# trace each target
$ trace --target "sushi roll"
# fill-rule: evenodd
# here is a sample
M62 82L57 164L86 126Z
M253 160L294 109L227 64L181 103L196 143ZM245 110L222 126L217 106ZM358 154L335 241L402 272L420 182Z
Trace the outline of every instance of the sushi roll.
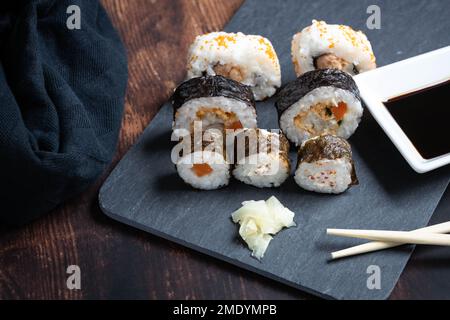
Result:
M202 190L214 190L228 185L230 177L230 171L231 167L227 159L223 141L223 136L220 131L216 134L221 137L212 141L202 141L198 143L192 140L190 150L181 156L176 165L177 172L184 182L190 185L194 188Z
M364 33L360 31L355 31L351 27L343 25L330 25L323 21L319 21L313 20L312 25L304 29L293 37L292 44L292 59L297 76L316 69L339 69L353 75L365 72L376 68L376 59L369 41Z
M298 185L304 189L311 191L322 193L338 194L344 192L353 185L358 184L354 166L350 144L345 139L332 135L323 135L305 141L299 149L298 154L298 162L295 174L295 180Z
M188 52L187 79L203 76L201 75L221 75L250 86L255 96L255 99L259 101L272 96L281 85L281 74L279 61L276 53L270 41L262 36L237 33L214 32L203 35L197 37Z
M252 92L249 87L230 79L220 76L205 76L191 79L181 84L175 91L172 97L172 102L174 110L174 117L173 128L175 136L181 136L188 132L193 132L195 122L201 122L202 127L202 131L212 128L231 129L253 128L257 127L255 100Z
M316 70L306 73L284 87L279 93L276 105L279 115L280 127L290 141L298 146L307 139L323 134L333 134L347 139L354 133L358 126L363 113L361 100L358 88L352 77L345 72L335 69L327 69L323 70Z
M287 179L290 174L289 143L285 136L281 133L270 132L262 129L247 129L236 134L235 153L236 164L232 173L235 178L240 181L253 186L261 188L268 187L278 187Z

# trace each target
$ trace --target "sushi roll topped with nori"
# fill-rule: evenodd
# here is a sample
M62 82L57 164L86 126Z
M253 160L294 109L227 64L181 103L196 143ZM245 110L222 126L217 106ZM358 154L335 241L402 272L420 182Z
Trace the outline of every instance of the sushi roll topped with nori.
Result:
M307 139L324 134L336 135L347 139L355 132L362 116L363 110L359 91L355 82L348 73L335 69L309 71L287 85L279 92L276 104L279 116L280 127L286 135L289 140L298 146Z
M295 174L295 180L299 186L307 190L322 193L331 193L338 194L344 192L353 185L359 184L356 176L350 144L344 139L333 135L322 135L308 140L304 142L298 151L298 159L297 168Z
M276 53L271 43L268 39L258 35L247 35L240 33L213 32L196 37L194 42L189 49L187 69L188 71L187 75L188 79L198 77L202 75L221 75L249 86L253 92L257 101L263 100L275 94L277 89L281 86L281 71L279 61Z
M179 159L176 163L177 172L184 182L197 189L206 190L214 190L225 186L229 184L231 166L227 159L226 151L222 133L214 129L210 129L205 132L205 138L198 145L195 141L191 141L190 148L182 151Z
M312 24L293 36L292 45L292 58L297 76L312 70L333 68L342 70L352 75L371 70L376 68L376 59L369 41L363 32L354 30L350 27L345 25L337 25L327 24L326 22L313 20Z
M193 132L194 122L201 122L203 132L209 128L230 129L257 128L255 101L252 91L249 87L230 79L220 76L205 76L191 79L181 84L176 90L173 95L172 100L174 111L174 120L173 127L175 134L180 136L184 135L181 131Z
M235 167L233 171L233 176L238 180L247 184L261 188L268 187L279 187L289 177L291 170L289 155L289 142L281 132L272 132L262 129L247 129L241 131L236 134L235 149L235 153L234 157L235 161Z

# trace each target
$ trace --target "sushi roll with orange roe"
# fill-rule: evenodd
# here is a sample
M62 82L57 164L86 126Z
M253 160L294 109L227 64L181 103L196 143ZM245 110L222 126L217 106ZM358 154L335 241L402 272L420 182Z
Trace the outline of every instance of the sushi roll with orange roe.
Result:
M262 36L256 35L247 35L240 33L214 32L198 36L191 46L189 50L187 67L188 71L187 78L189 79L206 75L221 75L249 86L252 90L257 101L263 100L274 95L277 89L281 84L281 71L279 61L276 53L270 41Z
M376 59L369 41L363 32L353 30L350 26L326 24L326 22L313 20L312 24L293 36L292 45L292 59L297 76L316 69L338 69L354 75L368 71L376 68Z

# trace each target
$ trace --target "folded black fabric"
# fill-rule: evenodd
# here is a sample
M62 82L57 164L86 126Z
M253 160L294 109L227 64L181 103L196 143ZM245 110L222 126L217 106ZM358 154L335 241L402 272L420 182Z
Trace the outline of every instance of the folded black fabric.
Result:
M96 0L17 0L1 2L0 8L0 223L23 224L49 211L67 199L82 191L95 181L110 162L115 151L121 120L127 80L127 67L125 50L116 32L112 26L104 10ZM80 10L80 29L69 29L66 20L71 18L74 11L67 12L70 5L76 5Z

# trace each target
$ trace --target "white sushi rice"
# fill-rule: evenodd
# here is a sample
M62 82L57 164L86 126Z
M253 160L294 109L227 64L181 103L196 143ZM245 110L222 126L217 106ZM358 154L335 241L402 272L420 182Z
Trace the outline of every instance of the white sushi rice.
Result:
M234 113L244 128L257 128L256 112L255 109L242 101L224 97L209 97L193 99L188 101L176 111L175 118L173 124L174 136L180 136L184 134L178 134L177 132L191 131L195 121L202 121L202 130L206 130L209 128L224 124L224 121L212 113L202 118L198 117L197 114L202 109L218 108L227 113Z
M200 152L195 152L187 155L181 158L176 166L179 176L188 184L195 188L203 190L213 190L228 185L230 177L230 166L221 154L219 153L208 151L204 151ZM200 177L194 172L193 168L194 164L203 164L203 163L207 164L211 167L212 171L210 174Z
M306 190L322 193L338 194L347 190L352 182L351 178L352 174L352 165L348 159L344 158L333 160L325 159L310 163L304 162L299 165L295 173L295 182L301 187Z
M313 20L312 25L304 29L293 37L292 44L292 59L298 76L304 73L315 69L314 59L325 54L332 54L353 64L360 73L371 70L376 68L376 60L370 43L365 34L360 31L356 31L349 27L344 25L330 25L323 21L319 21Z
M189 50L187 67L188 71L187 78L189 79L202 76L205 72L208 75L215 75L219 74L242 83L251 87L256 100L262 100L275 94L277 88L281 87L281 71L279 61L274 49L270 41L262 36L238 33L214 32L203 35L197 37Z
M261 188L272 187L278 187L290 176L289 168L285 161L276 153L268 153L261 152L261 153L252 155L238 162L238 163L233 171L233 175L238 181Z
M347 139L354 133L358 126L363 113L363 109L360 101L351 93L345 90L327 86L317 88L313 90L287 109L280 118L280 126L283 131L289 140L298 146L306 140L315 136L305 130L302 130L295 125L294 120L297 115L302 112L307 111L313 106L321 102L336 106L339 102L343 102L347 104L347 111L344 116L341 124L336 131L330 130L330 127L338 125L335 119L326 121L310 113L303 121L312 125L317 132L317 135L324 134L333 134Z

